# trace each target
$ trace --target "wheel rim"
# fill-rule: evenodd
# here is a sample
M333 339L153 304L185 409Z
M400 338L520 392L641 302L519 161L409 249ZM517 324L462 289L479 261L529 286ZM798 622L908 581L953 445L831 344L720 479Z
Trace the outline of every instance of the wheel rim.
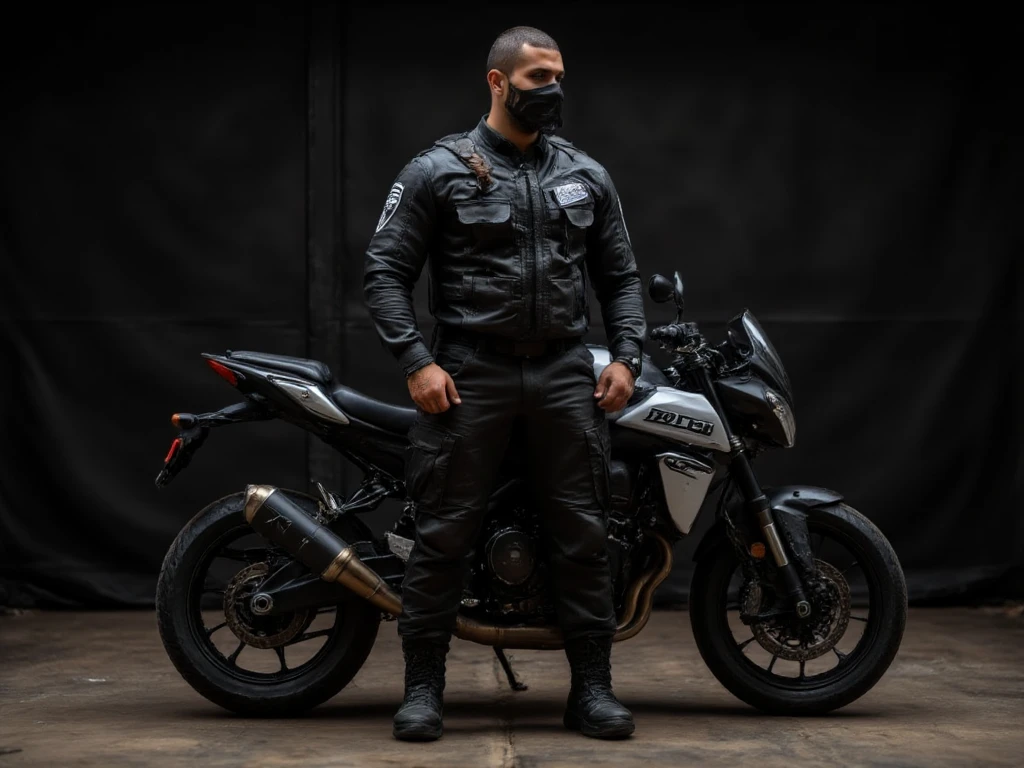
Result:
M297 617L293 614L261 619L239 605L232 616L224 601L226 596L245 603L260 576L260 563L271 573L289 559L284 551L267 543L247 525L241 524L222 533L207 547L192 573L188 589L187 623L194 642L209 662L221 672L241 682L267 686L279 685L303 676L344 641L344 604L308 611L309 616ZM212 627L207 624L207 616L220 612ZM241 542L250 537L257 546L246 546Z
M724 587L717 596L715 616L719 632L727 651L745 672L772 686L796 692L806 692L832 685L853 673L874 645L883 621L881 576L863 544L843 530L822 520L807 520L811 547L816 557L844 578L846 585L856 592L841 634L824 654L804 661L799 660L800 652L795 653L796 659L783 659L777 646L765 646L752 627L743 624L738 617L742 594L738 584L743 581L738 560L732 557L733 567L722 581ZM859 624L864 628L854 642L850 629ZM844 622L844 617L838 616L835 621ZM859 571L860 577L850 578Z

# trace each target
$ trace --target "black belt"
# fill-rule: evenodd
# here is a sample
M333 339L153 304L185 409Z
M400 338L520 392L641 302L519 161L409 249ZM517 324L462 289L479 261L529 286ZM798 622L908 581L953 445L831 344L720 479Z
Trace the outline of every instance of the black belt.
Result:
M582 337L577 337L530 341L519 341L503 337L454 329L442 328L439 332L439 343L466 344L482 351L497 354L521 357L541 357L569 350L582 342Z

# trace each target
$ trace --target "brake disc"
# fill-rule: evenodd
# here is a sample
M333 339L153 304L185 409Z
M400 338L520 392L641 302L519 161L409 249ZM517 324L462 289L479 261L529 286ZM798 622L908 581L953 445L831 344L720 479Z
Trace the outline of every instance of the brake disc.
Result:
M269 569L267 563L261 562L248 566L237 573L228 584L225 590L223 603L226 623L238 639L257 649L268 649L284 645L305 631L315 616L312 610L299 611L280 615L260 616L253 614L250 608L250 599L258 586L267 576Z
M791 622L774 619L751 623L750 627L759 645L772 655L786 660L807 661L818 658L831 650L844 635L849 622L850 610L850 592L848 584L840 571L830 564L821 560L815 560L821 579L816 595L812 598L813 614L811 619L800 624L798 631ZM758 581L749 581L744 585L743 608L745 613L756 614L768 608L768 600Z

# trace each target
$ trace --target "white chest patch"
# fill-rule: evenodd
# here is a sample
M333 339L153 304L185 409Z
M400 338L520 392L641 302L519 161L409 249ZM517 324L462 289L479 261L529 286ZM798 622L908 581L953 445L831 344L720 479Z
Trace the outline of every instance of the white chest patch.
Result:
M577 182L563 185L553 189L554 194L560 206L564 206L587 198L588 191L585 185Z
M390 190L386 199L384 207L376 228L376 232L380 232L388 222L398 208L404 189L404 185L397 181Z

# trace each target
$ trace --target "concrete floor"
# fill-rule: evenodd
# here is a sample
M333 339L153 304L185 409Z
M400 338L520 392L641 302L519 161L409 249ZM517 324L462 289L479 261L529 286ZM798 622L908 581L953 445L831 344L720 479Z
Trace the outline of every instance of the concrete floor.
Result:
M695 649L685 612L657 612L639 637L615 647L613 662L617 693L636 715L638 727L632 740L603 743L564 731L560 724L568 668L561 652L514 652L514 665L530 690L511 693L489 649L457 641L450 658L444 739L430 744L404 744L391 738L391 717L401 698L401 665L394 623L384 623L370 660L349 687L306 717L272 721L243 719L220 710L187 687L163 653L152 613L31 613L0 617L0 768L11 766L454 766L537 766L826 765L943 766L1024 765L1024 619L1019 612L994 609L912 609L903 648L886 677L860 701L824 718L775 718L761 715L730 696L707 671Z

